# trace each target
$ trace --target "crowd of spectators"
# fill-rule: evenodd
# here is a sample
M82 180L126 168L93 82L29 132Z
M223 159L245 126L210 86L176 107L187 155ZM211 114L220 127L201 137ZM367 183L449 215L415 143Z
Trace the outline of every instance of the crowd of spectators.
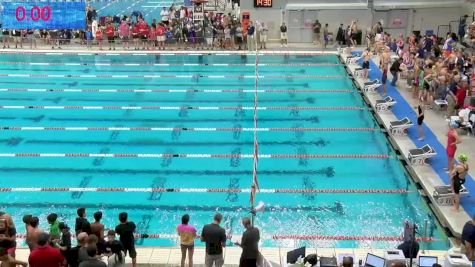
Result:
M86 208L78 208L73 234L69 227L64 222L60 222L57 214L52 213L47 216L47 221L50 229L39 229L39 218L31 215L24 215L23 221L26 232L25 242L30 250L28 263L14 259L17 245L17 231L12 216L5 212L0 212L0 258L1 266L13 267L18 265L36 267L58 267L62 266L79 267L124 267L126 255L131 258L133 267L137 266L137 253L135 246L136 224L128 219L128 215L125 211L119 214L117 227L108 230L101 222L103 214L99 211L93 214L94 220L93 224L87 220ZM220 213L216 213L211 224L204 225L199 239L206 244L205 265L219 267L224 264L223 249L226 245L227 237L225 231L220 225L223 217ZM258 245L260 238L259 230L252 226L250 218L245 217L242 221L245 230L240 241L235 240L234 244L243 248L239 266L250 267L255 267L257 263L258 251ZM190 224L190 216L185 214L177 228L177 237L179 236L182 255L180 266L184 267L188 255L188 266L192 267L195 241L198 236L196 228Z
M79 45L86 45L89 50L96 46L99 50L107 49L116 50L116 44L120 43L123 49L144 50L189 49L227 49L231 50L254 49L256 43L262 49L266 49L268 26L264 23L251 23L244 28L236 16L231 13L204 12L203 20L194 20L192 8L182 6L180 7L173 5L169 8L164 7L160 14L160 19L145 20L142 12L136 11L122 17L114 16L99 16L96 10L89 6L86 13L87 23L86 29L77 31L65 30L14 30L2 29L2 40L3 48L23 48L24 44L29 45L31 49L36 48L39 40L55 49L61 49L62 45L71 43L72 39L79 40ZM288 30L284 25L284 34Z

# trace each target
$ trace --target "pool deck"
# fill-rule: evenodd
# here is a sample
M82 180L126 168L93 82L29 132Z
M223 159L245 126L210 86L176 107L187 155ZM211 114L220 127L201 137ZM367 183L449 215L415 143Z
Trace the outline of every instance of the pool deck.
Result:
M181 255L180 248L148 248L137 248L137 262L139 266L180 266ZM354 263L357 264L359 259L365 260L367 253L371 253L380 256L384 256L384 250L380 249L313 249L307 248L307 254L316 253L320 256L332 257L341 254L351 254L355 255ZM284 266L287 252L296 248L260 248L261 253L267 261L276 264L276 266ZM241 253L241 248L231 247L225 249L224 255L225 259L225 266L238 266ZM195 247L194 256L194 266L204 266L205 252L204 247ZM436 256L439 258L439 263L443 261L447 251L426 250L423 255ZM24 248L20 249L17 249L17 260L28 261L29 250ZM126 257L127 266L130 266L130 258Z
M460 235L463 225L471 216L475 215L475 198L471 197L463 198L461 212L453 212L450 206L442 207L436 204L432 194L434 186L447 184L447 177L441 177L440 168L444 167L443 159L432 160L430 165L413 166L409 165L409 171L420 184L432 203L431 207L443 225L449 229L456 236ZM209 50L163 51L124 51L120 49L113 51L105 50L101 51L95 50L89 50L76 46L72 46L61 50L41 49L34 50L22 49L2 49L0 53L35 53L44 54L48 53L61 54L77 53L84 54L197 54L247 54L247 51ZM180 266L180 250L177 246L173 248L143 247L138 249L138 266ZM377 116L386 129L389 129L389 122L399 119L404 113L397 109L403 109L405 113L415 113L410 107L414 105L414 101L407 90L394 88L388 84L389 95L395 97L398 103L392 112L385 112L377 113ZM425 112L425 128L427 137L425 143L437 142L439 148L445 140L447 126L439 111L429 110ZM277 44L269 44L269 49L261 52L265 54L322 54L329 53L336 54L335 49L319 50L313 45L296 45L290 44L288 48L282 48ZM407 151L422 145L417 139L417 129L411 129L408 135L390 136L391 141L401 151L401 155L407 160ZM318 249L318 256L332 256L342 253L350 253L355 254L357 258L364 258L368 252L383 256L384 250L367 248L369 249ZM294 248L260 248L261 252L266 259L275 263L283 263L287 252ZM469 155L469 164L475 167L475 143L472 136L461 136L464 142L463 147L463 152ZM225 266L238 266L241 249L234 247L226 248L225 257ZM204 266L204 247L195 247L194 262L196 266ZM29 253L28 249L20 248L16 250L18 259L27 261ZM363 93L374 108L375 100L382 99L378 93ZM441 261L447 251L425 251L426 255L438 256ZM371 66L372 70L370 78L381 78L374 61ZM471 195L475 193L472 178L467 177L469 184ZM361 86L364 81L360 79L356 79L357 84ZM353 72L357 65L350 65L349 69ZM439 155L445 155L445 151L437 149ZM469 172L474 177L474 167ZM415 116L414 114L410 114L411 121ZM441 165L434 168L434 164ZM313 253L309 249L307 253Z
M464 224L471 218L466 208L473 204L464 202L468 197L462 198L461 206L459 212L452 210L452 206L442 206L437 204L435 198L433 197L434 187L448 184L448 175L437 171L446 167L445 149L440 149L442 146L440 140L445 137L435 137L430 128L425 125L426 140L422 141L418 141L417 130L416 126L409 130L409 135L389 135L390 139L400 152L402 156L408 164L407 169L424 190L420 193L430 198L430 207L437 216L442 225L450 230L455 237L460 237ZM390 85L390 77L388 77L387 87L389 96L393 97L398 103L389 111L376 112L377 117L389 133L390 122L399 120L405 117L409 117L415 124L417 115L412 107L416 103L409 103L406 101L408 94L404 97L399 93L403 90ZM423 146L425 144L429 144L436 150L438 154L436 159L430 159L428 165L413 165L409 164L408 155L409 150ZM379 59L374 58L371 64L370 80L375 79L381 79L381 73L374 61ZM366 98L374 109L376 101L382 98L378 92L371 93L363 92ZM363 88L365 80L357 78L355 80L359 87ZM352 73L359 66L355 64L349 64L348 67ZM467 184L474 181L471 177L467 177ZM444 123L445 119L438 117ZM345 60L347 55L341 56ZM475 193L472 189L471 194ZM447 125L444 130L447 131ZM440 177L445 174L446 177Z

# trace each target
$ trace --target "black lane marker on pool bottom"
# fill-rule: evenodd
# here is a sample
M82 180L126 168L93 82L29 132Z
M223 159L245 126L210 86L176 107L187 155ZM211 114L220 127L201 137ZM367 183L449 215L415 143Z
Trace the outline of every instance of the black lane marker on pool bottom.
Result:
M230 178L228 189L239 189L239 185L240 179L238 178ZM235 192L227 192L226 201L229 202L237 202L239 198L238 194Z
M71 209L79 207L83 207L89 209L107 209L130 210L143 210L147 212L153 212L157 213L161 211L166 212L176 211L185 212L195 211L202 212L215 212L219 211L224 212L242 212L249 213L249 206L231 206L217 207L216 205L208 206L188 205L184 206L170 205L159 205L153 204L149 205L131 204L115 204L93 203L49 203L45 202L39 203L23 202L17 202L13 203L4 203L0 204L0 208L33 208L31 209L40 208L50 208L54 207L56 209L66 208ZM266 205L265 213L272 212L293 212L310 211L333 212L343 216L344 212L344 207L340 202L336 202L331 206L328 205L324 206L293 206L277 205L279 206Z
M151 188L157 189L158 188L165 188L167 178L161 177L155 177L151 185ZM154 201L158 201L161 199L163 192L161 191L152 191L154 192L150 192L150 196L149 196L148 200Z
M99 121L104 122L134 122L151 123L162 122L173 123L196 122L236 122L235 118L223 119L220 118L218 119L211 118L207 119L181 119L178 121L175 119L142 119L120 118L99 118L95 117L79 118L56 118L52 117L47 120L53 121L72 122L87 121L91 121L95 122ZM320 121L319 116L310 116L312 117L301 118L303 117L295 118L259 118L260 122L272 122L279 121L277 122L294 121L305 121L313 123L319 123ZM238 121L247 122L254 122L254 118L242 118Z
M92 176L87 176L83 177L78 186L78 188L87 188L90 183L92 179ZM81 196L85 193L83 192L72 192L71 194L71 198L73 199L77 199L81 198Z
M153 215L146 214L141 216L143 217L142 218L140 222L139 221L136 227L136 232L141 235L141 238L137 239L135 239L135 244L138 245L143 245L144 241L144 239L148 237L149 230L150 226L150 223L153 217L151 216Z
M247 171L245 170L207 170L203 171L199 170L173 170L151 169L147 170L115 169L96 169L88 168L84 169L62 168L36 168L14 167L6 167L0 168L0 172L33 172L70 173L84 173L89 174L93 173L104 174L128 174L133 175L138 174L180 175L207 176L211 175L216 176L222 176L224 177L232 175L252 175L252 170ZM335 169L332 167L324 167L319 169L307 170L259 170L259 175L274 175L278 176L301 175L321 175L329 177L333 177L335 174Z

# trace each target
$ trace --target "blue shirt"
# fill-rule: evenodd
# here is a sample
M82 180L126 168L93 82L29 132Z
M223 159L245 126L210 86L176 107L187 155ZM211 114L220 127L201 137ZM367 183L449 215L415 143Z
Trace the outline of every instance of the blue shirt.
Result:
M249 26L247 31L248 35L253 36L253 35L255 31L255 27L252 25Z

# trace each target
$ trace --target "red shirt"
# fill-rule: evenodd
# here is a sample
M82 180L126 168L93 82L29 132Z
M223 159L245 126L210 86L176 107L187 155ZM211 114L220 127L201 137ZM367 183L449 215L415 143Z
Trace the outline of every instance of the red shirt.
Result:
M149 29L148 24L144 22L140 22L142 23L139 23L138 28L140 36L147 36Z
M48 245L47 246L43 246L35 248L30 254L29 259L29 267L57 267L62 266L63 262L64 262L64 258L58 248L54 248Z
M132 31L132 35L133 37L137 36L138 38L139 34L139 31L138 26L134 26L136 27L133 27Z
M456 92L457 103L460 107L461 108L463 107L464 103L467 93L467 90L468 89L459 87Z
M102 30L98 29L96 33L96 39L99 40L103 40L103 34Z
M106 33L108 37L114 37L115 33L115 29L113 25L108 25L106 28Z
M165 35L165 31L166 31L165 27L161 26L158 26L157 31L156 31L158 36L163 36Z

